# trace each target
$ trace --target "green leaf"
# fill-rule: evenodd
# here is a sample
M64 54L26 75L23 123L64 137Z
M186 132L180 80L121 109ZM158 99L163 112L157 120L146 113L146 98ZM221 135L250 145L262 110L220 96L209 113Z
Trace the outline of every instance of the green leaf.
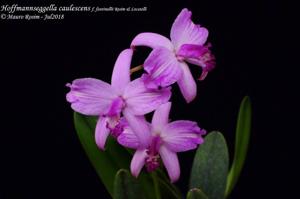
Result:
M209 199L221 199L225 197L226 180L228 172L228 167L229 161L227 145L225 140L223 136L220 132L210 132L205 138L205 142L201 145L199 147L196 153L193 164L192 169L190 180L190 188L201 188Z
M238 117L236 130L235 147L235 151L232 165L228 175L227 182L226 192L226 196L228 196L231 192L236 184L239 177L245 161L247 153L250 136L251 126L251 104L250 100L248 96L245 96L241 103L239 112Z
M197 188L194 188L190 190L187 195L187 199L208 199L208 198L201 190Z
M150 173L142 172L141 172L138 177L137 179L139 183L140 183L142 187L143 193L147 199L151 199L155 198L155 194L156 194L153 181L150 175L148 174Z
M128 168L130 161L130 155L125 149L118 145L116 143L112 138L108 138L106 145L106 150L102 151L98 148L95 142L94 136L94 132L97 120L97 118L93 117L88 117L75 112L74 115L74 121L77 134L82 145L90 161L95 169L101 180L104 185L110 194L113 195L114 178L118 170L122 168Z
M155 171L155 172L158 177L157 179L159 188L160 188L161 198L166 198L181 199L182 197L182 195L178 188L173 184L171 183L169 179L163 171L160 168Z
M133 177L131 175L127 170L122 169L120 170L119 170L115 177L114 188L114 199L145 199L142 189L138 181Z

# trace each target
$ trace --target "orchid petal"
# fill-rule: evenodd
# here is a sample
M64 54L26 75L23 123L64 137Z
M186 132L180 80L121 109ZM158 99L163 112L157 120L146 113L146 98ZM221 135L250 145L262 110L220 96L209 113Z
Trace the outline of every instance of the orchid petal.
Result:
M123 131L118 137L117 139L119 144L120 144L126 147L134 149L138 149L140 145L139 139L138 138L135 133L134 133L130 127L125 127Z
M146 86L150 83L154 83L157 87L162 86L160 87L165 87L170 85L174 83L181 77L182 73L182 71L179 63L173 52L165 48L157 48L153 50L145 61L144 65L144 69L148 74L143 77L144 82Z
M109 110L112 100L117 97L115 90L107 83L93 78L84 78L80 79L77 79L72 82L72 84L66 84L72 89L66 96L68 102L70 102L73 110L80 113L87 115L91 115L98 116L105 113Z
M184 97L187 103L191 102L196 96L197 94L197 86L195 81L189 69L187 64L185 63L181 63L181 66L183 73L181 77L177 82L179 86L180 90Z
M171 108L171 102L167 102L167 103L160 105L155 111L152 118L152 127L154 131L160 131L164 126L168 124L170 110Z
M178 158L176 153L170 150L166 147L165 146L161 146L159 152L159 153L166 168L171 181L173 183L179 179L180 173L180 168Z
M144 149L140 150L137 150L134 155L132 159L130 167L132 175L136 177L138 177L139 174L145 163L145 160L147 156L146 150Z
M138 116L134 115L127 109L123 111L123 114L127 121L130 127L137 137L139 141L141 147L145 147L145 148L149 146L151 139L151 134L150 130L149 125L145 119L144 116Z
M187 9L183 9L177 17L174 22L171 29L171 33L170 35L172 43L174 44L176 49L179 49L181 45L186 44L191 44L202 45L206 42L208 35L208 31L206 28L202 27L199 25L194 24L191 19L192 13Z
M181 120L179 121L175 121L168 124L164 127L161 133L164 142L167 147L171 150L175 152L181 152L191 150L197 148L198 145L203 143L204 139L200 136L203 135L207 132L206 131L199 128L196 122Z
M137 79L129 83L125 90L123 97L126 102L126 109L128 109L135 115L143 115L153 111L154 110L162 104L166 102L170 99L171 95L171 93L170 88L164 88L160 90L154 90L148 89L140 78Z
M133 40L131 44L131 46L146 46L151 48L164 47L170 50L173 50L173 45L169 39L159 34L155 33L145 32L146 33L141 33L136 36Z
M107 127L107 122L108 118L106 117L99 117L98 121L96 125L95 134L95 140L97 145L100 149L104 150L105 145L107 137L108 137L109 133L110 130Z
M117 59L113 70L111 82L112 87L114 87L117 91L118 89L119 94L123 94L122 93L126 86L130 81L130 71L131 61L133 53L133 50L131 49L126 49L121 52Z

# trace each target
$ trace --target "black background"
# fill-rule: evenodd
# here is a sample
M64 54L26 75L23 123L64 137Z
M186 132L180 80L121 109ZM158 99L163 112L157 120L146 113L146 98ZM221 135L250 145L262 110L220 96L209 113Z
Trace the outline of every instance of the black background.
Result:
M293 26L297 26L291 5L282 1L167 1L142 0L121 1L109 0L82 1L79 5L90 5L128 7L126 6L148 7L148 12L139 12L65 13L65 19L53 21L11 21L1 20L1 111L4 119L1 123L1 177L0 198L109 198L80 145L73 126L72 111L64 96L68 90L64 85L76 78L85 77L94 77L109 82L113 65L119 53L129 45L134 36L141 32L155 32L168 36L172 22L183 7L188 7L193 13L193 21L207 27L210 32L209 40L213 46L212 50L216 56L217 68L209 74L206 80L198 83L198 98L187 105L174 85L172 119L187 119L196 120L204 129L222 131L228 142L232 154L235 124L240 101L246 94L251 97L253 108L253 127L249 152L244 170L231 198L294 198L296 184L292 180L297 178L295 161L298 155L292 156L291 152L297 152L297 144L299 129L293 127L292 115L297 112L294 105L299 91L296 82L298 76L295 72L298 62L291 60L297 53L290 48L295 46ZM191 168L192 153L180 153L182 176L178 184L183 191L187 190L187 178ZM133 65L139 65L146 58L149 49L139 48L134 56ZM197 77L200 73L195 66L190 66ZM56 5L70 5L61 1ZM44 5L40 4L26 2L30 5Z

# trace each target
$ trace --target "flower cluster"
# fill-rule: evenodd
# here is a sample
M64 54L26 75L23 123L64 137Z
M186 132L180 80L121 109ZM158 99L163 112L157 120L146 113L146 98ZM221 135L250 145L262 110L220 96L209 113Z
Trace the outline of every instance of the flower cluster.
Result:
M95 141L99 148L104 150L107 137L111 135L123 146L135 149L130 168L133 175L138 176L144 165L149 173L159 167L161 159L169 175L171 182L175 182L180 176L179 162L176 153L194 149L203 142L202 136L207 132L198 126L196 122L181 120L169 122L169 114L171 107L170 99L171 95L171 84L177 83L186 102L191 102L196 96L197 92L196 83L187 64L189 63L202 67L202 73L199 79L203 81L208 72L215 67L215 59L210 50L210 44L206 44L208 33L207 29L193 23L191 19L191 11L183 9L173 23L170 36L171 40L161 35L154 33L140 33L133 40L130 48L121 52L115 63L110 84L94 78L87 78L77 79L67 86L71 89L66 97L73 110L82 114L99 117L95 131ZM134 80L130 80L130 69L133 53L136 46L147 46L153 49L143 65L145 72L142 76ZM151 123L146 121L145 115L154 111Z

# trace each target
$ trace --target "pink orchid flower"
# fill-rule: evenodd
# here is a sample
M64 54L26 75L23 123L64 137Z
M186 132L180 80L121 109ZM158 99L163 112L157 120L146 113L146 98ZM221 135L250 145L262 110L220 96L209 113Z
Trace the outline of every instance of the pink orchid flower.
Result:
M215 58L209 49L211 44L205 45L208 35L208 30L205 28L193 23L191 19L192 13L187 9L183 9L177 17L172 26L170 36L171 40L161 35L154 33L142 33L137 35L133 40L131 44L132 47L139 46L147 46L154 49L144 63L144 68L147 74L143 75L143 79L147 87L151 88L168 86L176 82L177 82L184 97L187 102L191 102L196 97L197 91L196 83L186 62L202 67L202 73L199 80L204 80L209 71L213 69L215 65Z
M111 81L111 85L98 79L88 78L77 79L72 82L72 84L67 84L71 89L66 97L68 102L70 102L73 110L85 115L96 116L100 116L97 123L95 133L95 139L99 148L104 149L106 139L110 132L116 137L118 137L126 125L126 118L128 117L132 118L149 113L156 109L160 105L168 101L171 95L170 88L167 88L159 90L148 90L140 78L130 81L130 70L131 60L133 53L133 49L127 49L122 51L117 59L114 67ZM141 143L147 144L148 140L142 131L141 134L137 135ZM121 119L121 112L125 116L125 120Z
M149 173L159 167L159 159L161 158L166 168L171 181L172 182L177 181L180 175L180 168L177 153L194 149L204 141L201 135L207 134L205 130L199 128L196 122L181 120L168 123L171 103L169 102L160 106L154 113L151 125L142 116L138 119L131 117L126 118L132 123L131 128L121 134L118 138L118 142L125 147L136 149L136 151L131 162L131 166L130 166L132 174L137 177L144 165L145 165ZM147 145L142 145L136 135L142 132L148 137Z

